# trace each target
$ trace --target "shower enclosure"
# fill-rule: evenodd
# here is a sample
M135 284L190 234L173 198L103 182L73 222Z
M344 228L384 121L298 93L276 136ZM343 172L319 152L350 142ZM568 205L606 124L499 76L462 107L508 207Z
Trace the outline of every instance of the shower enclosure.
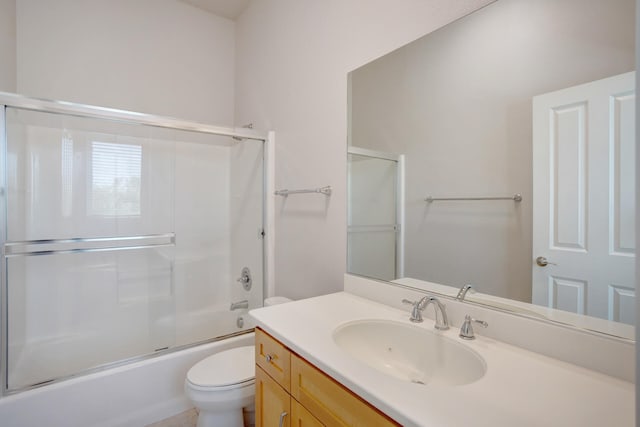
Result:
M262 305L264 274L264 156L267 137L248 129L236 130L118 110L26 98L0 92L0 210L2 254L1 330L3 395L112 366L244 332L247 309Z
M347 272L389 281L404 277L404 155L380 152L350 145L348 149L347 169L347 219L348 223L347 236Z

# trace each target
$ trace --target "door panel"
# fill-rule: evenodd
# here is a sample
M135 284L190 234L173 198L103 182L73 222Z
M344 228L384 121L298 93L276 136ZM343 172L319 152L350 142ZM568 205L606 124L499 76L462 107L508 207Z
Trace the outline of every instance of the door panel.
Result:
M534 160L533 191L534 195L533 228L533 303L550 307L626 323L636 323L633 310L635 295L634 278L635 242L635 74L633 72L538 96L533 99L533 156ZM550 262L546 266L536 263L536 257L544 257Z

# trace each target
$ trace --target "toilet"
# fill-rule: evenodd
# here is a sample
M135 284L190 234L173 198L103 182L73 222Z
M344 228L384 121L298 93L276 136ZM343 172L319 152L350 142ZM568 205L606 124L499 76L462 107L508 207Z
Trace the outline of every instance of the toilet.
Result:
M255 346L243 346L226 350L212 355L195 364L188 372L185 381L185 391L187 396L199 412L197 427L245 427L244 420L243 407L248 414L252 414L254 410L255 384ZM265 306L269 306L288 302L292 300L282 297L273 297L265 299Z

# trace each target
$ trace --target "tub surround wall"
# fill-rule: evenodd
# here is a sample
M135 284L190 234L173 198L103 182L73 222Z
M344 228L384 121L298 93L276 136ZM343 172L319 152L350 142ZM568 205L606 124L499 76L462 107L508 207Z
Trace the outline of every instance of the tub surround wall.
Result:
M233 145L230 150L230 195L228 231L230 239L230 276L227 282L232 302L248 299L250 308L261 307L266 293L256 291L256 287L261 288L264 282L263 238L260 233L263 227L263 202L265 198L263 194L266 188L263 178L268 179L264 174L264 156L266 156L267 143L252 142ZM242 284L237 281L244 267L250 268L252 280L252 287L250 291L245 290ZM249 323L250 317L246 316L247 310L239 310L235 312Z
M91 367L150 353L157 349L185 345L238 331L235 320L215 322L216 316L231 317L228 310L234 283L231 270L231 204L230 187L231 151L239 147L191 142L195 135L152 128L136 129L139 134L155 131L150 138L129 136L136 133L130 126L113 125L104 131L102 122L80 119L64 121L67 131L41 124L42 114L12 111L9 129L10 151L17 160L11 163L8 174L18 180L9 187L8 239L14 241L37 239L145 235L175 232L175 246L161 249L76 253L10 259L8 263L9 321L9 389L14 390L47 380L67 376ZM83 167L92 158L95 140L126 142L140 148L140 174L139 212L113 216L92 203L93 187L86 184L87 173ZM70 139L73 151L72 186L61 185L61 135ZM249 176L261 185L261 166L252 175L253 167L237 168L237 180ZM256 233L252 248L235 247L236 257L248 252L262 253ZM263 144L253 141L241 143L255 157L260 157ZM261 220L260 196L247 191L247 198L257 198L258 208L251 211ZM257 229L245 219L236 217L235 226ZM226 139L209 135L205 141L227 143ZM262 301L260 285L252 291L255 300ZM74 202L67 208L63 200L72 193ZM42 194L33 201L26 194ZM19 117L31 124L22 127ZM85 127L103 132L83 131ZM176 141L165 140L166 136L175 137Z

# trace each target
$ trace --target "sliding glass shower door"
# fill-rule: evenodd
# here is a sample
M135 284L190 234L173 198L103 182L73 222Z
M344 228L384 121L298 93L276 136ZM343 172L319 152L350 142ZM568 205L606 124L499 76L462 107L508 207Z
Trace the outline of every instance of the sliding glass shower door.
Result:
M250 140L238 142L227 137L96 118L80 117L6 107L4 195L5 210L4 275L4 335L7 355L4 390L15 391L127 360L242 331L242 322L238 320L247 310L230 312L230 303L247 299L251 308L262 304L263 243L260 233L263 221L263 142ZM244 266L252 270L253 287L246 291L236 280Z
M347 254L347 272L384 280L392 280L402 277L403 271L402 242L402 199L403 195L402 180L402 157L358 148L350 145L348 156L348 231Z

